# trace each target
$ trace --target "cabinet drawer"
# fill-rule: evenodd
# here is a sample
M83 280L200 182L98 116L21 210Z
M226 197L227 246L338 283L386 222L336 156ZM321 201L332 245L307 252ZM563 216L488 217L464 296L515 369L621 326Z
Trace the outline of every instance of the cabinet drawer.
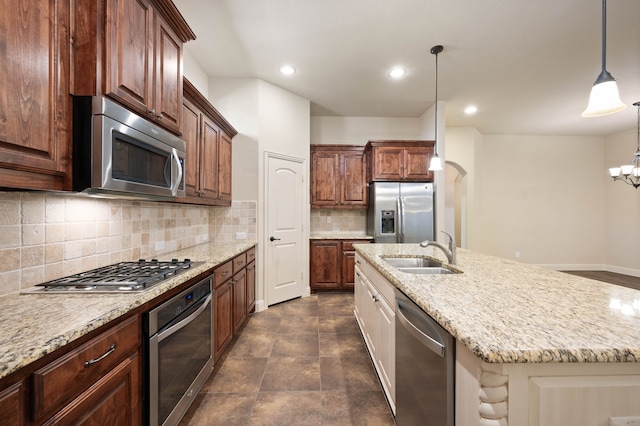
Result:
M233 261L229 261L215 269L215 286L216 288L223 283L229 279L230 279L233 273Z
M370 240L351 240L347 241L343 241L342 246L342 250L345 251L353 251L355 250L353 246L355 244L366 244L370 243Z
M65 404L106 374L125 358L136 352L141 340L141 327L138 316L134 316L68 353L34 373L33 378L33 402L34 418L38 419Z
M246 260L247 264L248 264L255 260L256 251L255 247L246 252Z
M244 253L233 259L233 269L234 273L238 272L238 271L246 266L247 262L246 254Z

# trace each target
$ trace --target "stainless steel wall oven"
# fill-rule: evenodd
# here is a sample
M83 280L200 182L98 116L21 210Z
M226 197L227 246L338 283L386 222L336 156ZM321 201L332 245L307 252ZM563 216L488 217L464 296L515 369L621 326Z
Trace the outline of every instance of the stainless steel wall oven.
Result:
M214 361L213 304L212 275L190 287L144 315L145 339L145 374L144 378L145 424L154 425L177 425L184 415L213 369Z

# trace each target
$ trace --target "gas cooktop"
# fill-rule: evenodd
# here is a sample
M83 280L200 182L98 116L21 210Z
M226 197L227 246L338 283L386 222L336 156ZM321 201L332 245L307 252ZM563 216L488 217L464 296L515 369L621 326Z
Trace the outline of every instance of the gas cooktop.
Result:
M122 262L38 284L35 289L26 290L22 293L58 294L65 293L128 293L142 291L149 288L202 263L203 262L193 262L189 259L180 260L160 261L156 259L148 260L141 259L134 262Z

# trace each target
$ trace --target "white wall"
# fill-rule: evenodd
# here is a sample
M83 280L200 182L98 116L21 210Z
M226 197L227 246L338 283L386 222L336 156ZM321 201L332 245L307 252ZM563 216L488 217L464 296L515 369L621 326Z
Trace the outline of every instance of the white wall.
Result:
M605 261L608 270L631 275L640 276L640 190L621 182L615 182L609 177L606 177L604 203L606 211L605 241L606 253ZM629 164L636 149L637 137L637 128L607 137L605 143L605 159L602 172L606 176L606 168Z
M209 79L206 73L187 49L183 49L183 60L184 76L202 93L205 98L208 98L208 81Z
M479 160L483 168L480 189L477 196L481 203L476 224L477 242L475 249L482 252L513 259L516 251L520 252L520 260L526 263L542 264L560 269L595 267L602 264L605 258L605 225L604 187L606 177L604 173L604 146L602 137L520 136L484 135L482 154Z
M463 179L466 181L466 208L467 212L466 219L466 249L476 250L478 227L477 223L478 211L478 198L476 195L479 188L478 176L480 175L482 168L481 162L479 160L482 150L482 136L475 128L468 127L464 128L446 128L446 149L447 155L446 160L457 164L465 170L466 174Z
M370 140L399 139L417 139L419 134L419 119L413 118L369 117L340 117L316 116L311 118L311 144L323 144L364 145Z
M234 199L243 200L258 200L259 172L259 141L260 131L259 108L260 104L259 93L260 81L255 79L213 79L209 80L208 90L210 94L209 99L214 106L231 124L238 132L232 142L232 191Z

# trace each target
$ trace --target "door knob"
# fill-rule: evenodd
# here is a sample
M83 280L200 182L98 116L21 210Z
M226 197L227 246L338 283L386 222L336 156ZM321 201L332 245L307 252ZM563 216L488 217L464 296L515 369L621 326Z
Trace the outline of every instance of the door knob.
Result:
M281 240L280 238L276 238L272 236L270 237L270 241L272 241L272 242L277 240Z

